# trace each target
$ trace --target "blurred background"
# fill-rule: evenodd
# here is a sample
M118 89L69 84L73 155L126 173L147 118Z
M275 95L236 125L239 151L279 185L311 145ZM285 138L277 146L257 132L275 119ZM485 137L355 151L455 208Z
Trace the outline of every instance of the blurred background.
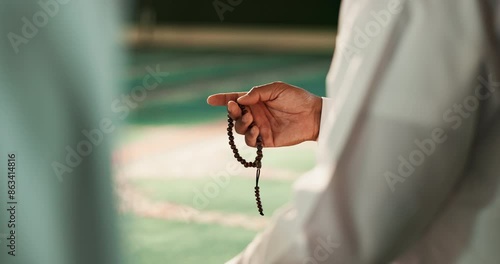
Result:
M205 98L214 93L247 91L254 86L280 80L305 89L319 96L325 96L325 81L334 51L340 0L216 0L194 1L166 0L37 0L33 1L1 1L0 7L0 119L4 125L0 130L1 170L8 174L0 185L0 240L4 253L0 254L0 264L58 264L117 263L144 264L167 263L223 263L242 251L271 221L272 215L290 201L294 181L315 165L316 142L307 142L293 147L264 149L260 187L265 216L261 217L256 208L254 195L255 169L244 169L234 158L228 144L226 108L208 106ZM237 135L235 142L244 158L255 159L255 149L246 146L242 137Z
M314 163L316 145L312 142L293 147L264 150L261 184L262 199L266 216L262 218L257 212L253 193L255 169L245 169L234 160L226 136L226 108L209 107L205 100L212 93L247 91L253 86L279 80L304 88L317 95L324 96L326 75L330 65L334 45L340 0L278 0L274 1L254 0L178 1L138 0L133 2L126 30L126 44L129 54L122 94L136 99L131 104L113 154L113 165L120 212L119 219L125 250L125 258L130 263L222 263L242 251L258 232L264 229L273 212L289 200L294 179L312 167ZM253 159L256 151L247 147L239 136L236 141L244 158ZM145 82L151 85L140 92Z

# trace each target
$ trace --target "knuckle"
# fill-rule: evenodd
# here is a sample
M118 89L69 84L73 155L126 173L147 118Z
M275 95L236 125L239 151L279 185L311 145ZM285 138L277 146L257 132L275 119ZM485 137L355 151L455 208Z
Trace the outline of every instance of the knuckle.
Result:
M257 91L260 87L261 86L254 86L250 89L249 93L252 93Z
M252 140L250 135L246 135L245 138L245 143L249 146L253 146Z
M235 127L236 134L237 133L241 135L244 135L245 133L245 131L240 127L242 126L238 127Z
M232 118L230 119L237 120L238 118L233 112L229 111L228 111L228 115Z
M235 127L235 131L239 134L243 135L246 134L247 130L245 125L239 120L236 123Z
M249 113L248 113L244 115L243 116L241 119L242 123L246 125L247 125L253 121L253 116Z

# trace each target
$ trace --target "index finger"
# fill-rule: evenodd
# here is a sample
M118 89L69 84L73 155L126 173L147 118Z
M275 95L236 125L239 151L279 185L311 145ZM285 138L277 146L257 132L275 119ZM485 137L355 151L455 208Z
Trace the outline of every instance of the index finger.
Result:
M240 97L246 94L246 92L239 92L234 93L221 93L212 95L207 98L207 102L209 105L216 106L225 106L227 105L229 101L235 101Z

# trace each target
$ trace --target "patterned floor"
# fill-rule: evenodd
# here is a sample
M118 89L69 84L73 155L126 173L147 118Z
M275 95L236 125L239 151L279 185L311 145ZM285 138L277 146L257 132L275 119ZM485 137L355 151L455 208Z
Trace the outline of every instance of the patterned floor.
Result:
M251 53L231 51L158 51L152 50L150 51L136 51L131 59L128 82L130 88L143 84L142 80L147 71L147 66L154 67L158 66L165 76L159 87L149 93L147 98L136 111L132 113L128 121L135 124L164 124L202 122L219 116L226 110L209 107L206 103L206 97L212 93L249 90L253 86L280 80L302 87L318 95L324 95L325 87L325 78L332 58L328 55L315 55Z
M266 217L260 217L256 211L253 190L255 171L251 169L244 169L235 162L227 142L226 133L226 109L222 107L211 107L206 104L206 97L212 93L247 90L255 85L280 80L302 87L318 95L324 95L324 82L331 57L315 55L259 54L242 52L202 51L179 51L144 50L135 52L130 62L127 93L134 87L141 84L148 67L160 66L163 80L129 116L126 126L118 139L114 157L116 186L122 225L125 231L126 256L130 264L164 263L166 258L171 263L222 263L242 250L259 230L263 230L269 221L273 211L287 202L290 198L293 181L314 165L316 143L310 142L293 147L270 149L264 149L263 167L260 184ZM235 139L244 157L254 157L255 150L245 146L242 136Z

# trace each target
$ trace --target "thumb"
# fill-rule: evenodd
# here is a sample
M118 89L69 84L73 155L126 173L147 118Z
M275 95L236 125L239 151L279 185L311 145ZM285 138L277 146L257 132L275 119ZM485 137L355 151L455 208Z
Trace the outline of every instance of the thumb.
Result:
M267 84L260 86L253 87L248 93L242 96L237 99L237 102L243 105L251 105L255 104L259 102L264 102L268 101L273 100L276 98L279 93L276 93L276 89L279 85L281 83L275 82L273 83Z

